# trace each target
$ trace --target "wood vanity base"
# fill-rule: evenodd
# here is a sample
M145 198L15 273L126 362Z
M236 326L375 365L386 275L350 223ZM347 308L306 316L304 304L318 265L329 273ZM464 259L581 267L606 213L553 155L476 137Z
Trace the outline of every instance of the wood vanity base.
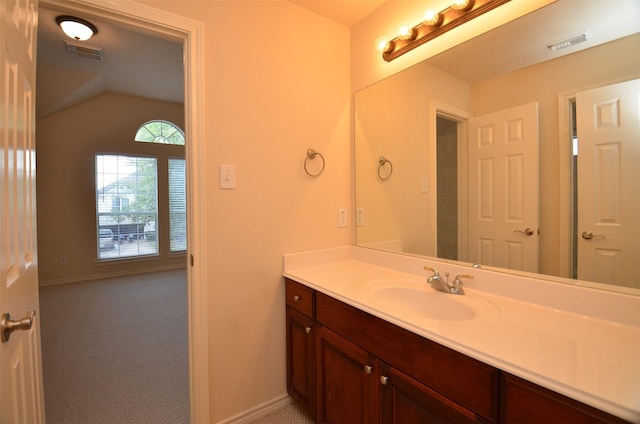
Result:
M346 423L514 423L620 423L626 421L526 381L411 332L294 281L285 278L287 311L287 391L317 423L341 424Z

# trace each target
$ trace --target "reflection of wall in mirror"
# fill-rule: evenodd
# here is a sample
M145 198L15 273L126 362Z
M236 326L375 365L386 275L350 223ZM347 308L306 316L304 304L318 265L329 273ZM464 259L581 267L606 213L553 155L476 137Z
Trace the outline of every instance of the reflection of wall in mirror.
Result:
M479 115L534 101L539 102L539 120L540 124L539 145L541 162L544 172L540 172L540 256L539 273L551 275L561 275L564 268L559 262L559 239L561 232L560 224L562 219L559 215L558 208L561 178L560 173L559 150L563 141L559 140L559 123L558 96L563 93L574 92L637 77L640 72L640 57L629 52L637 52L640 44L640 33L631 36L516 71L510 74L476 84L471 87L471 111L473 115Z
M429 224L434 213L435 195L433 191L424 192L420 190L421 178L430 176L430 163L435 163L435 158L429 156L436 150L429 146L429 135L433 130L429 115L429 106L433 101L445 103L460 109L467 109L469 85L423 63L391 78L381 81L374 86L356 93L355 133L356 147L356 207L363 209L366 217L364 226L357 228L357 243L363 244L401 239L404 252L420 253L435 256L434 235L429 234ZM387 181L380 181L377 176L378 159L381 155L393 162L393 174Z

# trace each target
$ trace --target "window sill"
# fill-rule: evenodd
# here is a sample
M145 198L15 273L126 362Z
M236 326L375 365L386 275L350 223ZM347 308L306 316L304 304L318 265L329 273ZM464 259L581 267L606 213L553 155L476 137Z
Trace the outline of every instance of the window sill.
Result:
M98 266L102 266L116 264L125 263L142 262L155 260L159 260L160 256L156 254L156 255L141 256L131 257L103 259L97 259L94 263Z

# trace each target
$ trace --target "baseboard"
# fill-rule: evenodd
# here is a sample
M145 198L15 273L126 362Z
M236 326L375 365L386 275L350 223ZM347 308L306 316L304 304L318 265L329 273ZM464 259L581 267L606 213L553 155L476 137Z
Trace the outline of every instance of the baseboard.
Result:
M82 276L68 278L48 280L43 280L39 281L39 287L55 285L90 281L113 278L159 272L175 270L186 268L184 264L176 264L174 265L165 265L167 266L148 268L124 271Z
M224 420L218 422L215 424L245 424L256 420L290 404L294 401L286 394L283 395L258 405L248 410L242 412Z

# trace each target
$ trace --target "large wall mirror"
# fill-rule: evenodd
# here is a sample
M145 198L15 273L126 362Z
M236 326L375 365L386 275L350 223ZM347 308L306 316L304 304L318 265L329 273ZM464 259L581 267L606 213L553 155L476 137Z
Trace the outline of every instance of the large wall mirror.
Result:
M356 245L365 247L468 263L506 272L535 273L542 278L640 294L640 62L640 4L636 1L560 0L361 90L355 94L355 169ZM559 41L569 46L550 49L547 44Z

